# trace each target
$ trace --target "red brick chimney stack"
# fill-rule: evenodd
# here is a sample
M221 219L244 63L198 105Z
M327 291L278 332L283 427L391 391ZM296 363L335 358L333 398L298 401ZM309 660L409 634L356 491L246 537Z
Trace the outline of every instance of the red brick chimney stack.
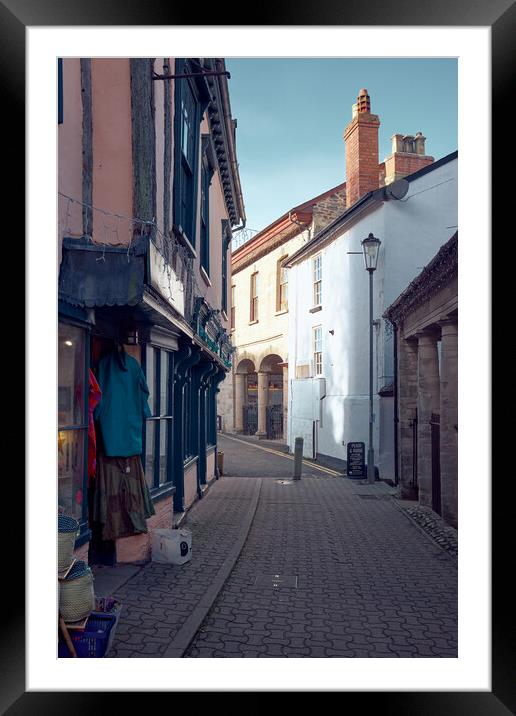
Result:
M356 104L352 108L352 119L344 131L346 166L346 203L348 208L369 191L377 189L379 185L378 140L378 130L380 123L379 117L371 113L370 98L366 89L360 89Z
M413 173L430 164L434 161L434 157L425 154L425 138L421 132L417 132L415 136L398 134L393 135L391 139L392 143L392 153L385 160L385 170L383 183L388 184L396 180Z

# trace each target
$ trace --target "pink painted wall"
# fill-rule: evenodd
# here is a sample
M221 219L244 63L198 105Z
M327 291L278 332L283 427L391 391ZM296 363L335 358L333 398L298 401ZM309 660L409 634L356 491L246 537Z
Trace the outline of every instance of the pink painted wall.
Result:
M57 125L58 139L58 191L82 202L82 132L83 112L81 86L81 71L79 59L63 59L63 123ZM58 195L58 240L59 264L61 259L62 238L64 234L71 236L81 236L83 232L82 207L78 204L73 204Z
M184 479L185 505L187 508L191 506L197 497L197 462L196 462L184 471Z
M207 481L209 482L214 479L215 475L215 451L210 452L212 453L207 454L207 473L206 471Z
M209 278L211 285L207 284L200 272L200 220L197 221L197 227L196 244L198 256L195 262L196 276L198 283L205 291L206 300L215 308L220 308L222 303L221 297L222 289L222 228L221 221L228 218L219 172L215 172L212 178L209 193L209 201L210 223L209 227L210 239L210 265ZM229 310L230 302L230 255L228 251L227 269L228 273L228 288L227 305ZM201 123L200 131L201 135L209 133L209 127L206 113ZM198 218L200 215L200 171L199 174L198 205ZM221 320L226 329L230 328L222 315Z
M122 563L142 561L148 561L151 557L152 532L154 529L169 528L172 526L173 507L172 498L165 498L154 504L156 514L147 521L148 533L124 538L116 540L117 563Z
M93 131L93 206L132 218L132 152L130 67L128 59L101 59L92 59ZM94 241L105 243L128 243L132 232L132 224L126 220L117 221L114 217L104 217L100 212L94 212L93 235Z

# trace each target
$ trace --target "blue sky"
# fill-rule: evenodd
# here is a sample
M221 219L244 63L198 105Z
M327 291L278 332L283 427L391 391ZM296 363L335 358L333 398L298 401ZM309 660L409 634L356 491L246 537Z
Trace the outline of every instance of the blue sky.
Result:
M351 119L351 108L361 88L366 88L371 98L371 111L380 116L379 143L379 159L380 163L390 152L393 133L413 134L420 130L426 138L426 153L438 159L457 149L457 59L412 59L226 58L226 65L231 75L229 86L232 114L237 120L237 153L247 218L247 227L260 230L293 207L346 180L343 130Z

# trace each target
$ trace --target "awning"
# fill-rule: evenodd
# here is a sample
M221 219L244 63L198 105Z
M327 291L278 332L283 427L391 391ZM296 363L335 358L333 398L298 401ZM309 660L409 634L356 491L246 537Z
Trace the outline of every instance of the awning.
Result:
M139 237L133 241L130 247L96 244L88 238L76 238L65 237L63 241L62 260L59 273L58 298L76 306L90 307L138 305L143 299L147 245L147 239Z

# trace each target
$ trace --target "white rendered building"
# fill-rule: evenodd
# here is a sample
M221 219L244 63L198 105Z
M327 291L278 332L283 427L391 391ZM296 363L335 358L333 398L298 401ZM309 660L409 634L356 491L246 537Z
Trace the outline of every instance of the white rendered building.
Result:
M371 233L381 240L377 269L374 273L373 313L374 325L374 442L375 460L381 479L394 480L393 335L381 315L433 257L457 229L457 151L437 161L430 163L402 179L393 173L390 184L366 191L359 189L357 199L334 221L319 232L287 261L289 286L288 409L287 442L293 451L295 437L304 437L304 456L314 457L318 454L346 459L347 443L359 441L368 443L369 423L369 278L362 253L361 241ZM351 181L348 169L348 187Z

